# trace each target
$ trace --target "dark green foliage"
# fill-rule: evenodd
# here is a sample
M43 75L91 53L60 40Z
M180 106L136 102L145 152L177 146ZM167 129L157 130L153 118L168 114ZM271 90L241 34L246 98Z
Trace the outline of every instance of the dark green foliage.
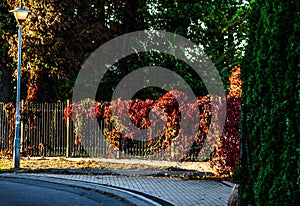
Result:
M29 101L45 101L50 102L60 100L65 100L70 98L75 78L83 62L90 53L109 38L109 34L104 31L105 23L102 17L104 4L104 1L77 1L66 0L62 1L54 0L52 1L24 1L21 6L32 11L23 24L22 80L23 82L22 89L22 96ZM15 34L17 30L16 29L5 36L10 45L10 55L16 57L17 53L16 38ZM20 6L20 1L12 0L6 0L7 10ZM9 15L13 18L13 14Z
M239 169L238 179L241 186L241 205L297 205L300 201L300 188L299 184L300 166L299 162L300 134L300 63L299 59L300 53L300 1L261 0L253 3L248 17L249 21L249 40L244 61L242 65L243 95L244 106L242 107L241 144L241 166Z
M201 44L205 52L211 59L216 67L220 72L221 77L225 85L225 89L229 87L229 83L228 78L233 67L239 64L243 49L241 43L245 38L246 31L245 20L245 11L246 7L241 0L228 0L218 1L210 0L202 1L194 0L190 1L176 0L169 0L165 1L155 0L148 0L153 4L157 4L158 11L156 15L148 15L145 18L152 22L152 28L160 30L165 30L184 36L197 44ZM180 75L186 73L188 71L183 64L177 61L176 63L177 71ZM197 88L204 89L204 84L200 81L195 80L190 85L197 85ZM196 95L204 95L204 93L199 93Z
M15 24L16 26L16 24L13 17L9 12L9 8L5 1L1 0L3 1L0 1L0 92L1 90L0 97L0 101L5 102L11 101L12 99L12 88L11 84L13 83L12 80L12 74L14 70L13 58L12 58L8 55L9 47L9 43L1 37L3 36L4 37L7 32L11 32L12 30L16 30Z
M189 39L198 44L203 45L205 53L210 57L218 69L225 84L225 90L228 86L228 77L233 66L238 64L242 53L241 42L245 37L245 30L244 7L241 0L210 1L189 1L177 0L173 1L151 0L112 0L108 1L102 0L93 0L87 1L75 0L31 1L23 1L21 6L32 11L23 25L22 97L30 101L46 101L50 102L59 100L63 101L70 98L72 93L72 87L81 66L88 56L102 44L120 35L130 32L147 29L154 29L173 32ZM156 55L137 55L133 58L129 57L120 61L115 68L108 72L99 86L98 99L110 99L114 88L123 77L141 66L156 65L172 69L187 81L192 88L196 95L207 95L206 91L203 83L186 64L172 57L160 53ZM4 37L9 42L11 58L17 56L16 27ZM6 14L9 9L20 6L18 0L4 0ZM11 14L6 18L13 19L13 15ZM136 60L142 58L142 63ZM13 27L16 23L10 23Z

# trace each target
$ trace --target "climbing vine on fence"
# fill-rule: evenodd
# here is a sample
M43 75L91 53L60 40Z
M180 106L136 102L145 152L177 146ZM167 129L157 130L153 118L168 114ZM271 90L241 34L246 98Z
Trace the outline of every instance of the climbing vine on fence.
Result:
M211 165L217 170L220 175L225 175L230 176L235 169L239 158L239 128L241 97L241 80L239 79L240 69L235 67L230 78L230 91L226 97L227 103L222 102L220 98L209 96L197 97L195 103L188 103L183 107L179 107L179 102L184 102L186 95L178 91L170 91L157 100L142 100L138 99L126 100L118 99L107 102L106 101L96 102L93 100L87 99L79 103L74 103L65 107L65 117L75 121L76 128L75 129L76 139L74 143L78 145L82 144L83 134L84 127L83 123L85 118L95 118L99 121L104 121L106 125L111 125L103 129L103 133L110 146L115 150L121 150L125 143L129 141L142 141L137 140L141 135L143 131L147 130L147 135L146 144L143 154L150 157L163 151L171 151L168 159L179 159L183 161L194 161L200 159L211 159ZM209 131L210 124L217 124L211 121L211 100L214 99L214 104L219 108L227 106L227 114L225 127L221 137L214 136L212 139L208 139L207 135ZM182 125L183 118L192 118L196 107L199 107L198 120L195 125ZM183 136L182 129L196 129L198 131L192 136ZM133 130L127 125L121 124L127 116L129 117L133 126L138 129ZM204 156L208 150L214 156ZM212 141L207 144L203 144L206 141ZM188 149L184 145L190 145ZM116 111L117 115L111 111ZM160 126L163 122L163 127ZM184 150L184 155L181 154Z
M230 82L230 88L229 92L226 97L227 101L227 113L226 122L223 133L218 143L214 152L214 157L211 162L211 165L217 169L219 175L224 175L231 176L234 171L236 170L236 166L239 160L240 154L239 156L240 149L239 145L240 145L239 133L240 133L240 117L241 112L240 110L242 102L241 96L242 94L242 81L240 77L241 72L239 67L234 67L232 73L229 78Z

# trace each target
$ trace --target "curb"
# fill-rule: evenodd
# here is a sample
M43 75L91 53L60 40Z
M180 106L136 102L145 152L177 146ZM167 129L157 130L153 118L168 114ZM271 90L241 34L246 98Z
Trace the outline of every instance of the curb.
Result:
M98 184L84 181L76 180L69 180L61 178L53 177L43 177L32 174L31 175L21 174L16 173L14 174L0 174L0 179L1 177L8 178L15 178L31 180L46 182L54 184L65 185L65 186L74 187L86 190L92 190L101 194L121 200L126 203L130 205L147 206L162 206L160 205L169 206L174 206L174 205L166 201L153 196L136 191L115 186L110 186L102 184Z
M126 176L133 177L131 176L140 177L147 177L151 176L156 177L177 177L204 178L215 177L214 173L208 172L200 172L192 170L181 170L173 171L151 170L113 170L85 169L74 169L52 168L48 168L50 169L44 168L46 169L33 169L35 170L25 169L19 170L15 173L23 174L30 173L38 174L41 173L62 174L68 174L89 175L103 175L122 176Z

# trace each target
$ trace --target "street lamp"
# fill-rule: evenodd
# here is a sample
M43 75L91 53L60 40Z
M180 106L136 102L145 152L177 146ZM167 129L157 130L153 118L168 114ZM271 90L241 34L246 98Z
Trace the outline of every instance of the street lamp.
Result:
M16 115L15 130L14 149L13 154L14 168L19 170L20 166L20 118L21 120L20 113L20 99L21 79L21 56L22 36L22 23L26 18L28 14L30 11L22 8L19 8L9 11L15 14L14 15L17 21L18 31L18 58L17 79L17 88L16 109Z

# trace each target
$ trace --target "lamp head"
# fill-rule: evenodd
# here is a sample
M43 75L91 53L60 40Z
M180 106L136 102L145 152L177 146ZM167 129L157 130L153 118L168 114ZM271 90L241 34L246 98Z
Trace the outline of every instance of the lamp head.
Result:
M15 14L14 15L18 23L20 23L25 20L29 12L31 12L30 10L26 10L23 8L17 8L13 10L8 11Z

